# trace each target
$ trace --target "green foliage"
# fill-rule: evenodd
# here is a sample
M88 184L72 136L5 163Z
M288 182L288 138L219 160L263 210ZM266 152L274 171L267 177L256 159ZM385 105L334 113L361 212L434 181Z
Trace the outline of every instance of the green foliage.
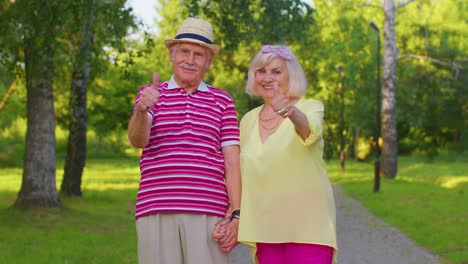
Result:
M466 12L467 7L458 0L452 1L424 1L408 5L398 10L396 20L397 44L400 56L397 74L397 123L400 154L422 152L430 156L434 156L447 147L462 154L468 144L466 138L467 113L466 86L467 80L466 67L467 33L466 21L462 18ZM380 1L366 2L361 5L352 1L315 1L317 27L311 27L312 46L300 54L305 58L314 58L304 63L311 86L310 95L326 102L327 139L331 147L332 154L337 153L339 138L338 132L339 106L337 89L340 78L334 66L341 65L345 73L344 85L346 90L345 112L346 132L350 154L354 148L352 139L357 130L361 138L369 139L374 135L375 127L377 73L376 54L376 33L367 25L372 19L382 29L383 14L381 10L374 7L383 5ZM406 55L418 55L413 57Z
M59 3L61 1L36 1L32 2L20 0L16 1L7 1L3 0L0 5L0 51L0 72L1 82L0 86L1 98L4 99L8 89L15 79L17 80L12 92L2 109L0 109L0 130L7 129L18 118L24 118L26 115L26 97L25 54L29 54L29 62L40 63L46 61L34 54L34 50L43 43L49 43L48 47L54 49L58 44L54 37L62 31L59 26L63 21L63 17L56 14L64 12L68 5ZM29 81L36 80L34 76L39 76L44 77L44 73L38 73L29 71ZM30 69L38 69L40 65L29 65ZM44 72L47 72L47 66L44 66Z
M213 24L220 39L223 49L230 53L234 52L241 46L256 42L263 43L277 43L284 44L297 42L301 44L307 44L308 40L307 36L303 34L314 22L313 16L313 10L307 2L299 0L262 0L250 1L246 0L234 1L227 1L217 0L207 1L183 0L182 2L188 7L190 15L204 15Z
M0 102L3 102L3 106L0 108L0 132L4 131L12 127L17 119L26 117L26 90L24 82L18 81L14 82L15 77L12 73L7 71L0 65L0 80L3 80L0 84ZM12 86L12 90L8 96L7 95L11 85Z
M88 108L89 110L89 123L98 136L102 138L110 135L114 132L126 130L129 118L133 108L131 103L139 87L135 86L133 80L137 79L140 80L143 76L136 71L129 73L126 78L118 68L112 67L102 77L95 80L92 86L92 92L93 96L90 100ZM148 74L148 80L152 74Z
M398 38L402 41L399 41L400 57L398 76L399 81L398 104L398 125L405 130L399 131L400 149L408 153L416 151L425 152L428 156L433 157L439 153L440 149L448 147L459 153L463 152L468 144L466 138L466 127L468 123L466 117L468 104L466 98L468 78L466 71L468 65L466 60L468 47L468 32L465 16L467 8L463 1L456 0L452 1L425 1L416 5L407 5L397 16L404 17L409 17L413 19L402 19L399 25Z
M24 147L24 137L26 130L25 126L26 122L24 119L18 118L10 124L7 128L3 128L0 132L0 149L2 150L0 153L0 168L13 167L20 167L23 165Z
M366 140L374 135L375 125L377 77L376 46L377 37L372 29L368 25L368 20L377 19L382 15L360 7L351 1L314 1L316 10L316 17L317 25L310 28L309 34L314 39L310 46L300 52L305 61L303 64L311 86L309 90L308 96L321 100L325 103L326 138L327 144L331 144L327 149L329 157L338 155L340 137L338 128L340 108L338 88L341 81L339 72L336 68L341 67L344 73L343 85L345 90L344 96L345 112L345 129L344 133L347 139L346 149L358 149L358 144L352 145L354 135L359 131L359 137ZM370 153L362 153L359 157L365 157ZM354 156L355 153L351 151L349 155Z
M132 33L136 28L136 19L132 13L130 8L125 6L125 0L112 1L112 2L101 0L88 0L83 2L79 2L73 1L72 6L67 15L66 23L63 27L67 29L63 34L63 45L60 46L62 56L57 56L56 60L56 64L64 66L58 69L55 80L57 84L56 93L59 99L56 100L55 107L58 123L62 127L68 127L70 103L69 99L70 95L71 77L72 73L77 65L82 65L78 62L85 59L82 52L86 45L92 45L92 50L90 76L88 80L89 88L90 101L93 102L93 80L105 74L106 69L110 68L114 64L120 63L124 72L132 65L135 57L141 56L145 49L135 50L131 41L124 39L127 35ZM90 11L93 22L89 25L92 27L92 39L90 44L80 38L84 32Z
M115 78L117 83L122 74L127 74L136 59L145 55L152 46L152 37L145 32L143 34L146 45L135 48L135 43L125 38L128 34L134 34L136 27L136 20L130 8L125 6L126 1L86 0L88 1L49 1L48 5L57 5L54 11L61 15L53 16L49 19L54 19L58 38L51 35L49 41L55 43L54 48L55 52L54 63L56 67L54 81L55 112L58 125L63 128L68 128L70 86L72 70L77 61L84 58L78 55L83 45L80 41L80 37L83 32L87 18L86 13L91 6L93 10L93 51L88 93L90 106L99 109L99 105L94 106L95 89L100 89L99 85L94 85L92 81L106 74L106 69L111 69L117 78L112 77L107 79L108 83ZM21 48L21 39L25 36L32 35L30 27L22 28L22 21L29 18L22 15L23 5L27 5L27 8L34 11L37 6L26 3L29 1L15 1L14 4L4 3L0 6L5 10L0 18L1 32L0 43L3 47L0 53L1 63L0 72L4 85L0 85L0 92L5 92L13 78L20 80L24 78L24 52ZM5 108L0 110L9 118L3 118L0 122L0 128L7 128L16 117L25 117L24 106L16 107L12 104L20 102L24 104L25 96L22 92L23 86L19 83ZM104 129L100 128L105 124L109 124L113 122L101 123L96 130L106 132L104 135L110 134L116 129L125 129L124 126L112 125ZM102 119L107 121L113 118L99 116L91 119L92 126ZM128 113L125 118L121 114L118 119L113 119L114 123L121 124L120 120L128 119ZM127 104L121 101L113 104L106 102L108 106ZM113 113L112 109L106 108L100 113ZM116 94L117 98L122 98L120 94ZM40 20L47 20L43 16ZM97 97L101 94L97 90Z
M150 82L152 72L159 72L161 82L170 78L172 71L167 50L163 41L174 36L179 25L189 15L197 15L212 22L216 36L215 40L222 48L205 79L209 83L228 91L234 98L240 119L248 110L261 104L260 98L249 97L244 92L247 70L252 57L262 44L283 43L291 47L304 69L309 82L308 97L323 101L325 105L327 151L330 157L337 157L339 145L339 108L338 85L341 77L335 66L340 66L344 69L346 151L352 156L355 149L361 149L360 158L372 156L372 149L366 146L375 133L377 75L376 50L377 34L367 25L371 19L382 29L383 15L381 10L369 5L380 6L382 1L313 1L313 7L306 1L287 0L222 1L160 0L158 31L153 37L147 33L135 34L130 7L125 9L123 0L113 2L96 0L95 48L88 92L89 127L100 138L125 133L135 94L141 86ZM442 148L460 154L468 147L467 119L468 107L466 98L468 78L466 73L467 39L468 33L465 16L467 7L462 0L435 1L427 0L412 3L398 10L396 18L397 44L400 56L397 71L397 125L400 154L422 153L435 158ZM78 48L75 44L80 32L80 22L83 5L77 2L64 1L60 18L59 37L55 46L59 51L54 62L57 67L54 82L55 108L58 126L68 128L68 101L73 55ZM0 7L0 60L0 98L4 95L14 78L23 79L22 71L13 71L23 67L24 53L17 49L24 34L30 34L27 28L18 28L22 13L9 1L3 1ZM8 129L18 117L25 117L25 88L23 82L18 81L14 90L0 113L0 130ZM352 144L357 133L360 145ZM133 35L131 39L123 38L127 33Z

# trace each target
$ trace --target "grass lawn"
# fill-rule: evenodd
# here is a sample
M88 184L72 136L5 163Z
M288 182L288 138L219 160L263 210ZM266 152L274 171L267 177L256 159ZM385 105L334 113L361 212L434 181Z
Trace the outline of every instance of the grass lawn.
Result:
M94 263L98 264L109 263L137 263L137 251L134 210L139 175L137 158L126 158L122 159L92 159L88 160L82 182L83 198L62 199L62 209L38 209L24 211L10 208L16 199L21 182L22 170L18 168L10 169L0 169L0 233L3 237L0 241L0 264L42 263L47 264L63 263L72 264ZM63 171L57 169L57 187L59 188ZM61 163L57 168L64 168Z
M24 211L10 208L15 200L21 184L22 169L17 167L9 168L0 168L0 233L3 237L0 241L0 264L49 263L137 263L136 237L134 217L134 206L138 181L138 157L104 158L90 158L87 163L82 183L83 197L71 199L62 199L62 207L58 209L37 209ZM457 263L468 263L468 234L466 230L468 211L467 200L468 182L467 161L438 160L430 162L422 158L401 157L399 161L399 174L396 180L381 179L381 192L373 194L373 166L371 162L361 163L347 160L345 173L341 175L338 161L331 161L327 163L332 180L343 187L348 194L359 200L372 212L404 232L419 245L428 248L445 259ZM63 164L57 164L57 186L60 187Z
M445 260L462 264L468 263L468 231L467 227L468 209L468 164L467 160L451 161L443 158L439 160L429 161L425 158L409 157L399 157L398 174L396 179L381 178L380 192L373 193L373 163L358 163L351 161L346 163L346 169L344 174L339 173L339 163L334 161L328 163L331 178L333 182L342 186L346 193L359 201L374 214L386 221L403 232L417 244L434 252Z

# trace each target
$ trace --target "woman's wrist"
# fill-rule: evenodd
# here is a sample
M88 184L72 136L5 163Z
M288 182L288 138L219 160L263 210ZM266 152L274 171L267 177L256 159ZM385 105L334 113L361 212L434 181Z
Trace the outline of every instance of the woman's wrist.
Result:
M290 109L290 111L288 113L288 117L292 120L294 120L296 118L298 110L299 112L301 111L297 109L296 106L293 105Z

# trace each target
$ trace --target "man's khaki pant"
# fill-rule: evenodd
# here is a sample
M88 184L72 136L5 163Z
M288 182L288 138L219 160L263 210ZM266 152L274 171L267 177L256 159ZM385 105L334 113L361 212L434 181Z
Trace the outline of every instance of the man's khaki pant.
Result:
M220 250L218 243L211 238L211 235L215 225L221 218L219 217L199 214L177 213L160 213L138 218L136 224L138 239L138 258L140 264L229 264L228 254Z

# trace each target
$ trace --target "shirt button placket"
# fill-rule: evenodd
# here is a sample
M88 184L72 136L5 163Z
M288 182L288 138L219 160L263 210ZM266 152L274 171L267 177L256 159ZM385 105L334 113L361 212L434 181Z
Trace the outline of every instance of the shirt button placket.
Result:
M190 111L190 100L191 96L188 94L186 94L186 117L187 119L190 118L189 109Z

